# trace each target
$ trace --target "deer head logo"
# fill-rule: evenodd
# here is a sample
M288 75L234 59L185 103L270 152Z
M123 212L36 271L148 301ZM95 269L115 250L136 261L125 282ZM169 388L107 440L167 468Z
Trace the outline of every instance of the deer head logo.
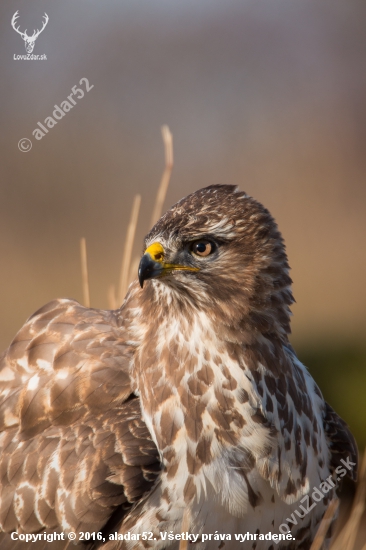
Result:
M19 15L18 9L14 15L13 15L11 23L15 31L19 33L25 42L25 46L27 53L32 53L34 48L35 42L39 35L44 29L48 23L49 19L48 15L45 12L44 16L43 27L39 30L34 30L33 35L29 37L26 33L27 29L22 33L16 26L16 22Z

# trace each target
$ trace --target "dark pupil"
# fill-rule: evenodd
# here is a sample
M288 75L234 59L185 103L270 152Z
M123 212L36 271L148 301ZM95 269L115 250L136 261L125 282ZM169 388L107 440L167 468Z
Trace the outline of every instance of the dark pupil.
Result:
M196 248L197 252L202 253L204 253L206 250L207 245L204 243L198 243L197 245L196 243Z

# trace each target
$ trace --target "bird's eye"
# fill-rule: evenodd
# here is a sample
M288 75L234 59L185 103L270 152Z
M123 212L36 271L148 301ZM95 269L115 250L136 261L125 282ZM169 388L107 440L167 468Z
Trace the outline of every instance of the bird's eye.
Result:
M196 241L191 245L191 249L194 254L199 256L201 257L205 257L211 254L214 250L214 244L208 241L204 240L200 241Z

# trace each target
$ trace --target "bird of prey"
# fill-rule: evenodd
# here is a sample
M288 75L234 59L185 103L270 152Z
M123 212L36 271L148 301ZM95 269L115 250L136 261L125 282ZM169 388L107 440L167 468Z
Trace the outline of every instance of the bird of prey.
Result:
M276 550L307 550L342 476L356 477L357 447L345 423L326 402L312 377L298 359L287 338L290 332L291 281L283 239L272 216L261 204L232 185L213 185L188 195L167 211L147 235L136 281L131 284L120 310L108 311L86 308L70 298L52 301L30 317L1 357L0 384L0 549L99 548L106 550L175 550L189 546L196 550L237 549Z

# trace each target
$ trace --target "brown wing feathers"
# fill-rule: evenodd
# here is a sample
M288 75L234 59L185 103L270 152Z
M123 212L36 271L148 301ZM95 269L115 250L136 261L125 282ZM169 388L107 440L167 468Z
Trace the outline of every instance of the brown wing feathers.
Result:
M160 469L158 452L141 417L139 400L132 394L128 372L128 364L131 352L117 313L86 309L71 300L57 300L47 305L32 316L18 334L2 359L0 371L1 388L0 395L1 426L0 445L2 451L0 459L0 525L2 530L31 533L60 526L62 530L99 531L119 506L127 509L151 487ZM5 548L6 538L4 534L0 546Z
M325 403L325 412L324 423L325 431L330 443L329 446L331 454L330 464L333 471L339 466L344 467L345 462L349 461L357 466L347 470L347 476L356 482L357 476L358 451L356 442L347 425L332 408L328 403ZM342 458L344 462L341 462Z

